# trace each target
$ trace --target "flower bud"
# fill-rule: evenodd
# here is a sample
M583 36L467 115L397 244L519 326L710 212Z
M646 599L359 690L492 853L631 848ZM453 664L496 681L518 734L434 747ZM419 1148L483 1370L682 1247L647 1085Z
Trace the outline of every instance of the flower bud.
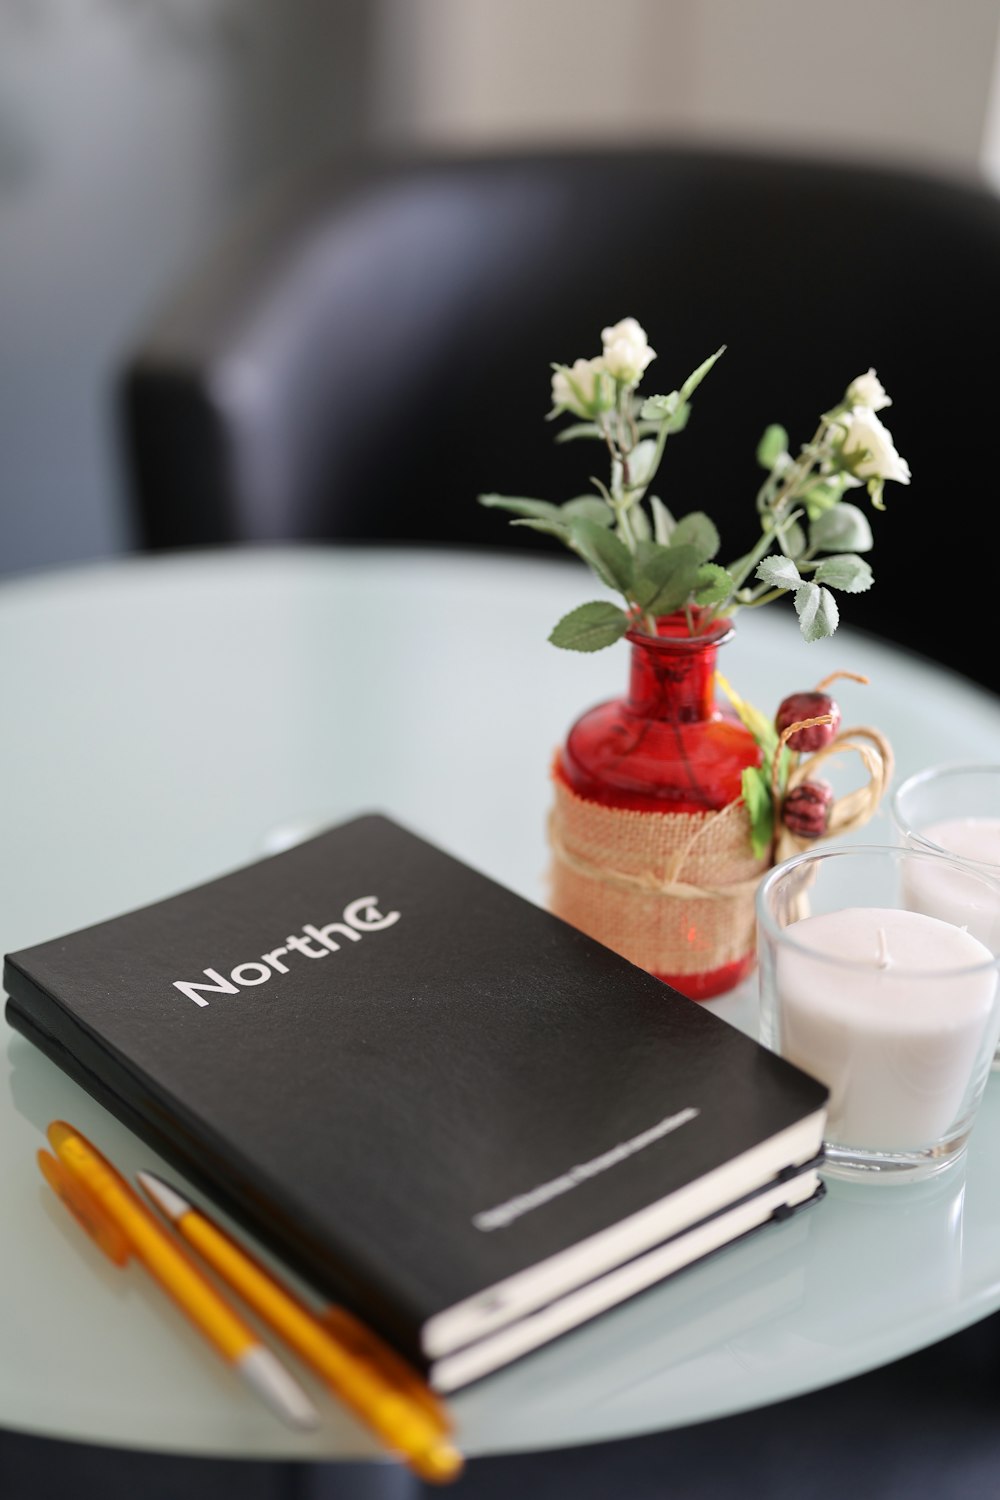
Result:
M647 366L655 357L655 351L649 347L646 332L634 318L626 318L602 330L603 354L605 367L612 376L628 385L636 385Z
M774 724L780 736L791 724L805 720L830 715L832 721L801 729L790 735L786 742L787 747L796 752L811 752L824 747L835 737L841 721L841 711L835 700L823 692L811 691L791 694L780 703Z
M833 789L829 782L818 778L802 782L789 792L784 801L782 811L782 822L789 831L802 838L811 839L819 838L827 831L833 798Z
M845 399L848 405L854 407L865 407L873 411L878 411L892 404L891 400L873 368L869 368L866 374L856 377L847 388Z
M580 418L591 419L614 405L613 385L602 357L591 359L577 359L571 367L559 366L552 375L551 389L553 405L558 410L567 410Z

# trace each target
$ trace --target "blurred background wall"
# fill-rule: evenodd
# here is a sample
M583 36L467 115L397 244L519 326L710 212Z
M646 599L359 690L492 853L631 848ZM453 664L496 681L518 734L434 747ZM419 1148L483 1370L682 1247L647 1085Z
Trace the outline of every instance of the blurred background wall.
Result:
M283 171L362 138L368 97L370 11L364 0L0 0L0 568L4 573L115 553L128 546L125 499L110 405L111 383L123 350L172 286L248 198Z
M400 146L465 151L515 145L704 140L887 162L1000 184L999 0L628 0L377 0L0 0L0 575L113 555L130 547L127 498L111 408L112 383L128 343L233 217L286 173L336 153Z
M380 7L376 113L377 127L394 135L448 146L676 139L762 145L971 173L978 167L993 77L998 21L997 0L720 0L617 0L612 7L589 0L389 0Z

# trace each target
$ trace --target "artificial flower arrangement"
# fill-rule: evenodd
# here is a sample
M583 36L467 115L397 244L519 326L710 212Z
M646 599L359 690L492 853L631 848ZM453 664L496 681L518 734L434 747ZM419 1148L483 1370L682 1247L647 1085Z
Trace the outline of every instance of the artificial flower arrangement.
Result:
M550 828L565 881L577 880L577 895L562 908L582 926L676 983L681 973L648 956L663 949L662 902L652 946L607 937L632 920L604 917L621 894L729 898L735 885L750 890L761 865L788 852L788 839L807 840L855 825L869 817L891 774L891 750L878 731L861 729L840 744L860 753L871 778L868 797L855 796L838 820L829 783L805 773L803 755L836 749L841 710L826 690L838 673L806 693L787 694L772 719L742 699L715 668L715 647L728 637L734 616L790 596L806 643L834 635L840 620L837 595L859 593L872 587L872 531L865 511L850 498L864 489L872 506L882 511L886 483L909 484L910 471L878 413L892 404L873 368L851 381L840 401L822 413L812 437L793 452L784 427L768 425L756 450L764 475L755 502L761 535L749 551L724 564L719 561L723 541L711 516L698 509L676 517L654 490L667 442L686 428L694 395L725 350L723 345L666 395L642 395L639 388L655 353L634 317L603 328L601 355L553 366L550 420L569 417L555 441L596 440L606 452L607 478L593 480L594 492L560 502L482 493L479 503L513 513L513 523L551 535L580 557L622 603L604 599L583 603L557 622L548 638L559 648L592 653L626 637L633 646L633 697L595 711L570 734L557 766L558 799L575 792L582 803ZM676 857L677 838L687 860L693 838L702 852L721 831L670 827L663 818L728 813L739 803L755 868L740 864L730 838L735 880L720 879L717 858L712 879L690 879L693 866ZM668 680L677 685L701 642L710 653L712 694L718 686L752 744L736 748L706 694L679 707L662 699ZM741 762L722 787L706 784L689 722L704 720L717 764L723 752ZM636 868L626 868L640 817L656 813ZM670 942L674 960L704 966L705 952L689 954ZM596 806L616 817L598 826ZM577 841L562 837L572 824Z
M860 554L873 548L873 533L863 510L845 498L863 485L874 508L883 509L886 482L910 483L910 471L878 413L892 403L873 368L850 382L840 402L821 415L817 430L793 457L786 430L776 423L765 428L756 456L766 475L755 497L761 535L753 549L724 566L716 561L722 544L716 524L700 509L676 518L652 489L669 438L687 427L692 396L725 350L723 345L668 395L639 396L638 387L655 354L642 327L633 317L602 330L603 354L553 368L550 420L568 414L579 420L558 432L557 443L591 438L605 445L611 462L608 481L594 480L596 492L561 503L492 494L479 496L481 504L515 513L513 524L552 534L586 562L602 583L622 596L624 607L602 600L582 604L557 622L548 639L558 647L586 653L608 647L631 631L657 635L656 619L683 611L690 635L707 634L716 622L791 594L802 637L809 642L834 635L841 617L835 593L861 593L873 586L872 568ZM763 746L766 766L747 775L744 793L755 809L754 838L760 846L772 821L772 760L781 734L792 752L821 748L834 736L819 726L792 727L810 717L835 731L841 710L822 689L787 696L771 724L720 678L720 685Z

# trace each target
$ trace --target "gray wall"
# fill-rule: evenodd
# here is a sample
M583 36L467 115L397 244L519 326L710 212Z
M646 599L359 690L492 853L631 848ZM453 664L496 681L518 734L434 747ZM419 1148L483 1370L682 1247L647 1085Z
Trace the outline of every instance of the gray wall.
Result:
M999 0L785 0L615 0L454 0L0 0L0 575L114 554L129 547L131 534L112 403L113 381L126 348L179 278L247 199L285 169L362 140L467 146L585 140L699 138L743 141L914 163L965 175L981 170L1000 184L1000 95L994 78Z
M1000 11L998 0L613 0L436 0L380 0L381 28L378 59L379 126L387 135L451 144L570 142L642 137L733 142L911 165L966 175L980 169L986 118L992 93Z
M370 8L361 0L22 0L0 0L0 574L13 573L114 554L128 547L131 534L114 421L112 385L124 349L177 279L245 200L284 168L355 140L364 128Z

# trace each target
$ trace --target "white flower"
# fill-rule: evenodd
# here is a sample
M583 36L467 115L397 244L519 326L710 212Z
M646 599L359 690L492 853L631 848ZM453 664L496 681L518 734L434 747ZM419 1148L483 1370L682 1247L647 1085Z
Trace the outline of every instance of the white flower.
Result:
M861 375L851 382L845 396L846 403L853 407L866 407L873 411L877 411L892 404L891 398L887 394L874 369L870 367L866 374Z
M554 408L569 411L582 418L590 418L613 405L613 394L604 361L600 356L589 360L578 358L571 367L560 366L553 373L551 387Z
M629 385L635 385L650 362L656 357L648 342L646 332L634 318L626 318L602 330L603 353L605 366L611 375Z
M879 479L908 484L911 476L909 466L896 449L889 431L870 407L858 405L844 415L843 423L845 434L841 449L842 456L848 458L863 452L866 456L859 462L852 464L851 472L858 480Z

